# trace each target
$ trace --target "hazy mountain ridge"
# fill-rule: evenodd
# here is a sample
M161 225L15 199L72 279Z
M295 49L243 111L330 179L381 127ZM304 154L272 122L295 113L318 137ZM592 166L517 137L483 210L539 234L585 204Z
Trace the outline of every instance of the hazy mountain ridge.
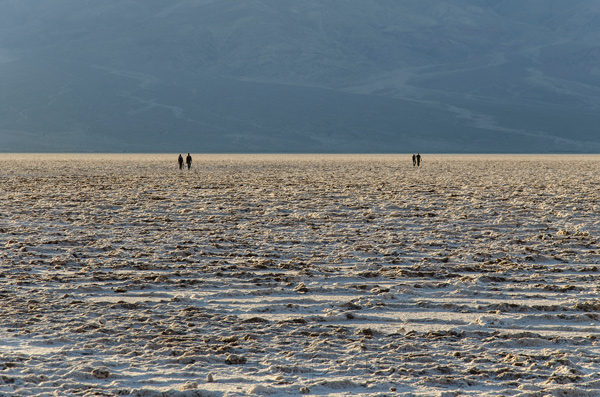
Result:
M40 3L33 0L6 0L0 3L0 142L3 151L180 151L268 151L367 152L421 151L492 152L499 151L600 152L600 138L595 132L599 118L600 56L600 7L590 0L567 2L557 0L505 1L429 0L401 2L389 0L302 1L262 0L190 0L165 3L161 1L108 1L54 0Z

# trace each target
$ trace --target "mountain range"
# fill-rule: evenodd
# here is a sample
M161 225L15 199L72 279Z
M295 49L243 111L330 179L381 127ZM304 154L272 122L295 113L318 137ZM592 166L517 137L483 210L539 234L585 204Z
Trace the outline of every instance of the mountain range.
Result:
M466 153L599 153L600 145L600 37L600 3L593 0L211 0L1 0L0 5L0 152L239 152L390 153L431 152Z

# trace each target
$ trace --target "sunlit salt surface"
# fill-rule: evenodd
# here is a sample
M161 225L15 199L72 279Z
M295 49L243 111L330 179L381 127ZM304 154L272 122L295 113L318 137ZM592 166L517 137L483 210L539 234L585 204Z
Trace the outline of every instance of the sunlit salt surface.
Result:
M413 167L410 155L194 155L192 170L178 170L175 155L87 155L0 154L0 336L0 395L79 395L194 396L297 395L309 391L312 395L489 396L600 396L599 291L600 156L484 156L424 155L422 167Z

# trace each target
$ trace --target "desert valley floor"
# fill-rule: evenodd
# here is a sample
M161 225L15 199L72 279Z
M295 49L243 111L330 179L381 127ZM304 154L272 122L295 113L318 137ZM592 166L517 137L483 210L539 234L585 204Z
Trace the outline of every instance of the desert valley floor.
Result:
M409 155L195 155L192 170L178 170L175 155L65 155L1 154L0 165L0 396L244 396L248 395L415 396L600 396L600 156L489 156L425 155L422 167L413 167Z

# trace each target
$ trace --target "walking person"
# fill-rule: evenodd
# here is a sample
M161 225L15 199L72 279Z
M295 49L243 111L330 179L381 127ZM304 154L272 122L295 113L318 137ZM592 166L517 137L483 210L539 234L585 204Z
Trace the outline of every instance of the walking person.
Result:
M421 158L422 159L420 154L418 153L417 152L416 159L416 163L417 167L419 167L421 162Z
M192 158L190 154L191 153L188 153L186 158L186 162L188 170L190 170L192 162Z
M412 156L413 167L416 166L416 156L414 153Z
M184 161L182 155L180 154L178 158L179 169L181 170L183 169L183 165Z

